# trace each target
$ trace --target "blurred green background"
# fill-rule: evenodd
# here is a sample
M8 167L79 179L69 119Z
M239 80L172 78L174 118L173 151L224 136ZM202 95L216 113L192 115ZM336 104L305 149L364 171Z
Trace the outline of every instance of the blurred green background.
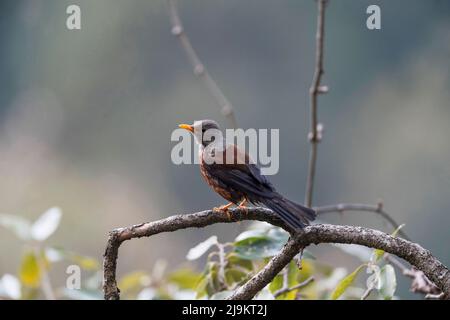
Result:
M78 0L13 0L0 2L0 211L35 219L49 207L60 206L63 212L61 226L49 242L98 258L102 255L108 231L114 228L205 209L224 203L203 181L195 165L174 166L170 160L172 130L180 123L207 118L215 119L225 127L227 123L209 93L194 75L178 42L171 34L166 1ZM331 0L327 10L324 83L330 87L330 93L319 98L320 120L325 125L325 136L319 150L315 205L349 202L375 203L383 198L385 207L411 237L449 265L450 215L450 0L404 0L382 1ZM309 125L308 91L313 74L316 1L222 0L181 0L179 7L186 31L204 63L234 106L239 126L245 128L280 128L280 172L271 179L281 192L294 200L303 201L309 145L306 139ZM170 268L184 263L188 248L215 233L221 241L231 240L243 226L216 225L204 229L180 231L151 239L129 242L121 248L119 274L137 269L150 270L158 259L167 260ZM19 266L22 246L10 232L0 229L0 273L14 273ZM356 224L392 231L370 212L323 216L323 220L331 223ZM356 263L332 247L320 246L317 253L322 260L352 269ZM66 6L79 4L82 12L82 31L66 30ZM382 14L382 30L370 32L365 25L367 7L378 3ZM399 276L401 283L400 297L417 298L408 293L408 281ZM52 278L65 280L64 268L52 270Z

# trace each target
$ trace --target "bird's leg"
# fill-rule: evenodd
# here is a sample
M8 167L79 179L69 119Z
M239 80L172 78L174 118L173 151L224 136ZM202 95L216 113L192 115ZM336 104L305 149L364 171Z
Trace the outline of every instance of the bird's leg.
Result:
M246 198L242 198L244 199L238 204L238 208L244 211L246 215L248 212L248 207L246 205L248 201Z
M230 221L231 219L232 221L230 212L227 210L235 203L231 202L229 204L223 205L219 207L215 207L214 206L213 211L218 211L224 213L226 213Z
M246 198L242 198L244 199L238 204L238 208L242 209L247 208L246 205L248 200Z

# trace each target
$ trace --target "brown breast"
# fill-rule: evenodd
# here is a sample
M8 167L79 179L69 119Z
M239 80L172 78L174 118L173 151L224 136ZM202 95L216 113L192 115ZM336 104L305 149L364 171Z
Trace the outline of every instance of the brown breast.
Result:
M210 175L206 168L207 164L203 161L203 157L202 153L199 154L200 160L200 172L202 176L209 186L213 187L213 190L225 199L236 204L242 200L243 196L240 192L237 192L225 186L221 185L219 181L214 176Z

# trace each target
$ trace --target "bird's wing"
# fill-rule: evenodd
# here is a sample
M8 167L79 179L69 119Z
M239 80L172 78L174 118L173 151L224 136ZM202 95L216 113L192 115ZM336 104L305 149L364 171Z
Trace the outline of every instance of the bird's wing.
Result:
M205 167L209 174L218 179L224 184L236 190L238 190L246 194L265 198L274 196L275 189L265 176L261 174L260 170L256 164L251 159L248 154L241 150L235 144L230 144L219 150L215 150L215 159L221 159L218 163L206 164ZM232 158L229 156L231 155L235 156ZM229 159L233 160L231 163Z

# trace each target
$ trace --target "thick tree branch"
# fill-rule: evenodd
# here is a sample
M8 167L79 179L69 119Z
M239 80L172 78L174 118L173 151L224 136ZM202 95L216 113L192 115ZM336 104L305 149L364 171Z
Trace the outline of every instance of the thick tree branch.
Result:
M176 0L167 0L172 28L172 34L178 38L194 71L194 74L202 80L209 91L218 104L221 109L221 113L228 118L230 124L233 128L237 128L237 123L233 107L229 100L228 100L212 77L210 75L205 66L201 61L198 55L194 49L183 27L177 8Z
M253 277L244 285L235 292L229 299L251 299L254 295L272 281L271 275L284 267L284 260L280 260L282 256L293 258L297 252L294 251L311 244L326 243L337 243L358 244L373 248L381 249L404 259L421 271L441 289L448 298L450 294L450 271L427 250L416 244L400 238L396 238L375 230L359 227L327 225L315 225L307 227L301 232L293 236L279 254L272 259L260 272Z
M274 279L277 275L298 253L302 247L302 244L294 238L290 238L289 240L280 252L274 257L273 257L265 267L255 275L246 283L235 291L227 300L250 300L267 285Z
M427 250L416 244L403 239L390 236L382 232L366 228L360 227L320 224L306 227L302 232L293 235L281 251L257 274L235 292L230 299L250 299L270 282L276 274L282 270L302 248L311 244L328 243L349 243L363 245L368 247L380 249L404 259L421 271L448 297L450 296L450 271ZM171 232L182 229L191 228L199 228L218 223L229 223L246 220L253 220L264 221L292 232L271 210L257 207L243 210L237 208L230 210L230 218L225 214L209 210L197 213L178 215L152 222L114 230L110 232L108 241L104 256L104 284L103 284L105 299L120 299L120 293L116 281L116 271L119 246L125 241L136 238L147 237L165 232Z
M309 94L310 94L310 104L311 120L309 138L311 144L311 148L309 162L309 166L306 186L305 201L306 206L311 207L313 196L314 183L316 168L318 143L319 143L322 137L322 131L323 127L318 122L318 95L327 92L328 88L324 86L321 86L321 79L324 72L324 41L325 19L325 9L327 0L318 0L318 13L316 37L316 58L315 69L312 83Z

